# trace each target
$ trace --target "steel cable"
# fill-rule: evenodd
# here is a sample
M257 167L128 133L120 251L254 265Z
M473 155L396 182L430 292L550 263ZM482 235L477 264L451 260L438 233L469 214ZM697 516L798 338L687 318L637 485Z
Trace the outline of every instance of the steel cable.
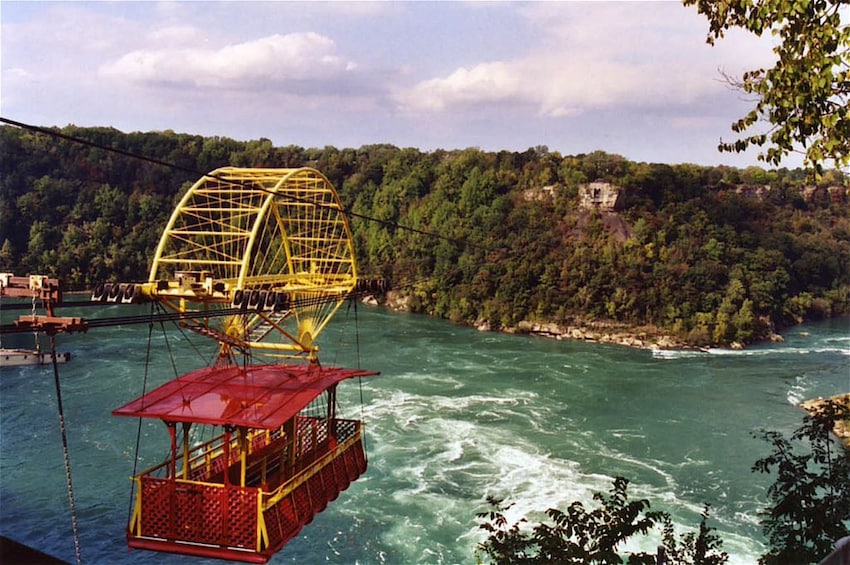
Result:
M72 479L70 459L65 422L58 366L55 343L55 336L50 336L51 353L58 410L59 425L61 434L63 449L63 455L69 501L76 561L77 565L81 565L82 562L77 520L75 502Z

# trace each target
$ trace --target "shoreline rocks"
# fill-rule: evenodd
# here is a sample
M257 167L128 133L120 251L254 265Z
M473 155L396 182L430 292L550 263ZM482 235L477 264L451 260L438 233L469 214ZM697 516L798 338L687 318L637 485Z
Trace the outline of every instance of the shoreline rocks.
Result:
M639 349L662 350L705 350L705 348L689 343L681 338L667 334L653 326L633 326L619 322L601 320L585 321L575 318L571 324L559 324L551 322L536 322L525 320L521 321L514 326L503 327L483 318L471 325L480 331L496 331L511 334L529 335L559 340L568 340L617 345ZM395 311L411 312L410 297L396 291L390 291L382 302L385 307ZM780 342L784 341L781 335L772 332L768 339L772 342ZM744 344L735 342L727 346L732 349L740 350L745 348Z
M640 349L694 349L696 348L672 336L661 333L656 328L646 327L633 327L619 323L596 321L588 323L561 325L553 323L522 321L515 327L501 328L504 332L508 333L532 335L559 340L565 339L584 342L617 345Z
M850 393L844 393L828 398L819 397L801 402L799 406L810 414L815 414L820 410L823 404L829 401L833 401L850 407ZM846 447L850 448L850 421L847 420L835 421L833 432L842 442Z

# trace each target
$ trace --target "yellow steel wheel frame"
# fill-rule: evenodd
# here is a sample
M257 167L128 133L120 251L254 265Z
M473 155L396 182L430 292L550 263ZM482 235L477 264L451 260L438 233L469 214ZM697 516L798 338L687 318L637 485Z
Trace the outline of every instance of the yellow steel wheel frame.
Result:
M232 347L259 354L316 356L315 340L356 284L356 269L350 229L337 194L325 176L311 168L283 169L262 169L226 167L215 170L197 181L180 200L163 233L155 253L145 294L173 310L196 314L189 327L221 341L222 355ZM241 307L244 313L220 318L203 316L211 309ZM263 309L258 297L269 301Z

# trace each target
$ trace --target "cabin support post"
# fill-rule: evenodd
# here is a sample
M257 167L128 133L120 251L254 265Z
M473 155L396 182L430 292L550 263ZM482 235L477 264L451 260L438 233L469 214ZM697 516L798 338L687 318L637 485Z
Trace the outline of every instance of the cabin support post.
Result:
M231 440L232 426L224 426L223 447L224 464L223 473L223 483L226 487L230 485L229 474L231 459Z
M247 428L243 427L238 427L238 438L240 454L240 486L245 487L246 483L247 453L248 449L247 432Z
M166 422L170 437L171 448L171 453L169 465L169 476L172 480L176 478L176 459L177 449L176 428L176 424L173 422Z
M263 501L263 493L261 488L257 493L257 518L256 516L257 527L256 552L261 552L269 546L269 538L263 512L264 508Z
M336 395L337 385L335 384L327 390L328 405L327 410L327 419L326 423L327 437L331 445L335 446L337 442L337 434L335 422L336 422Z
M230 535L229 508L230 480L231 446L232 433L233 427L226 425L224 428L224 454L223 452L224 459L223 482L224 488L220 489L221 494L220 503L220 512L222 528L220 545L226 546Z
M335 419L336 397L336 385L334 385L328 389L327 394L328 405L327 406L327 418L329 422Z
M182 423L183 437L183 450L182 473L182 477L184 480L188 479L189 465L189 431L192 423L184 422Z
M168 488L169 506L171 510L168 515L168 526L169 538L173 538L177 529L176 522L176 514L174 510L176 507L176 495L175 491L176 483L176 453L177 449L176 430L176 423L172 422L166 422L170 437L170 446L171 452L168 464L167 475L171 482Z
M285 432L289 439L288 443L290 447L289 450L287 463L290 469L294 468L296 457L296 453L298 445L296 417L291 417L284 425Z

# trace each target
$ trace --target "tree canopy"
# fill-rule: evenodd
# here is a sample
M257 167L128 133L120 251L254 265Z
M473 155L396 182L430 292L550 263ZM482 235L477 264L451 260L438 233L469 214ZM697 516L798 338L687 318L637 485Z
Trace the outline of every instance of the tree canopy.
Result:
M747 72L739 79L730 78L741 90L756 97L756 107L732 125L732 130L744 136L735 141L719 143L720 151L742 152L751 146L767 147L758 157L768 163L778 165L783 157L794 151L801 150L805 152L805 163L820 171L823 163L831 161L839 168L850 163L850 111L847 106L850 84L848 73L850 66L850 30L844 21L848 16L846 1L811 0L684 0L685 5L695 5L700 13L707 17L710 29L707 41L712 44L731 28L743 28L759 36L770 31L778 40L774 50L776 61L774 67L755 69Z
M381 144L356 149L275 147L267 140L241 142L168 132L124 133L114 129L68 127L60 132L160 161L144 160L11 127L0 128L0 272L39 273L63 279L68 290L92 289L97 283L146 281L153 250L180 194L205 173L222 166L288 167L313 166L329 177L350 216L360 274L391 279L411 310L463 323L488 325L493 329L519 328L524 322L579 326L599 320L651 335L666 334L690 344L704 346L755 342L790 324L850 312L850 204L843 173L831 170L816 184L808 184L804 170L716 167L638 163L602 151L565 156L540 146L523 152L486 152L475 148L427 152ZM615 192L615 210L586 203L591 185Z
M769 474L776 472L776 478L767 493L771 506L761 513L761 523L771 548L760 560L760 565L780 565L788 563L812 563L823 559L833 548L836 541L850 534L850 451L837 444L833 432L837 422L850 422L850 403L834 400L828 400L805 416L803 423L789 438L777 431L763 431L760 436L772 445L772 452L754 463L752 471Z

